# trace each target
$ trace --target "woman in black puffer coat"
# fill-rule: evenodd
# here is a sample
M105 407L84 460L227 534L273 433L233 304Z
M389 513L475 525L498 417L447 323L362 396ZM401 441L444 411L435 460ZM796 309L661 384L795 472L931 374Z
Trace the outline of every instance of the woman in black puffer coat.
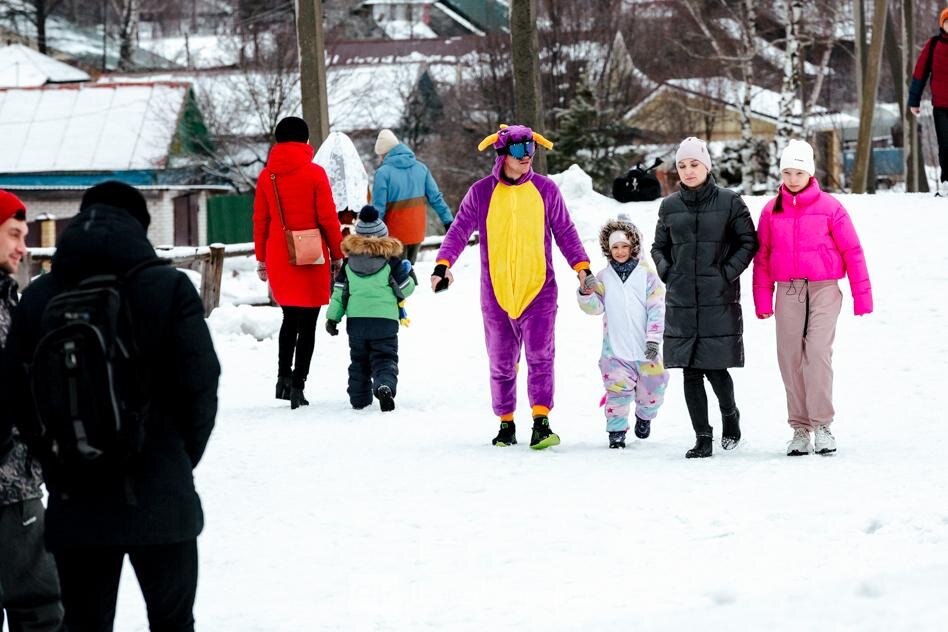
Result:
M718 399L723 421L722 448L735 448L740 438L739 413L735 402L732 379L726 369L744 365L739 277L751 262L758 248L756 233L749 211L740 196L717 185L710 174L711 162L705 142L692 137L682 141L676 155L677 170L681 180L681 190L662 200L651 253L659 275L666 285L666 320L664 338L664 363L667 368L683 367L685 398L697 439L695 446L685 454L689 458L711 456L713 432L708 420L708 403L703 380L707 377Z

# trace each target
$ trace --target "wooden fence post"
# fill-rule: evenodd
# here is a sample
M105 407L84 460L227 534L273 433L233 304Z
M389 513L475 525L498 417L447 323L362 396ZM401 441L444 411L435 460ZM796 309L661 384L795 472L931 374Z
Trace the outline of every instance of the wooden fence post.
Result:
M205 317L209 317L213 309L220 305L221 287L225 249L224 244L216 243L209 246L210 253L208 257L203 263L202 269L201 294Z

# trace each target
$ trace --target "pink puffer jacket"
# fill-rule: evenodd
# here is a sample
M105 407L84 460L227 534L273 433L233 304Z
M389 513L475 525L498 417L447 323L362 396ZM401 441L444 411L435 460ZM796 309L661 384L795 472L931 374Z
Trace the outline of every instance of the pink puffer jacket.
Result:
M760 247L754 259L753 274L753 289L756 312L760 316L773 314L774 283L803 279L814 281L839 279L848 274L856 316L871 313L873 309L871 287L864 254L850 217L837 199L821 190L816 179L812 177L807 187L795 196L781 186L778 194L781 198L782 212L773 212L776 199L769 201L763 210L758 223L758 235Z

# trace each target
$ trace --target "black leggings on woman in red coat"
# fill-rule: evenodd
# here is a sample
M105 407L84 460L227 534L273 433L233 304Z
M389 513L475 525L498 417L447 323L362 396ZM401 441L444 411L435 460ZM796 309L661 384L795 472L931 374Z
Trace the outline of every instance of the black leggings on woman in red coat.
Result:
M315 330L320 307L303 307L283 306L283 320L279 335L278 377L292 376L292 386L296 388L303 388L308 375L315 345ZM295 353L295 368L292 366Z

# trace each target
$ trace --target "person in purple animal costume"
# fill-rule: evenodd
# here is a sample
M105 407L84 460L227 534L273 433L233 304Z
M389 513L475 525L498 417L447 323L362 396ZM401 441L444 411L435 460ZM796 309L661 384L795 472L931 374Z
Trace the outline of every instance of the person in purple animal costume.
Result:
M553 143L523 125L501 126L500 130L484 139L477 148L482 151L492 145L497 156L491 175L474 183L465 196L437 255L437 263L431 278L432 289L437 292L447 288L453 281L451 267L463 251L473 230L479 230L481 261L481 303L489 363L493 412L500 417L500 430L492 442L496 447L517 444L514 417L516 405L516 379L521 350L525 349L528 372L528 394L532 408L533 426L530 448L541 449L560 444L560 438L551 430L548 416L553 404L554 380L554 329L557 306L557 289L552 262L552 240L579 276L581 293L588 294L595 289L596 279L589 271L589 260L558 188L552 180L533 171L532 160L538 144L551 150Z

